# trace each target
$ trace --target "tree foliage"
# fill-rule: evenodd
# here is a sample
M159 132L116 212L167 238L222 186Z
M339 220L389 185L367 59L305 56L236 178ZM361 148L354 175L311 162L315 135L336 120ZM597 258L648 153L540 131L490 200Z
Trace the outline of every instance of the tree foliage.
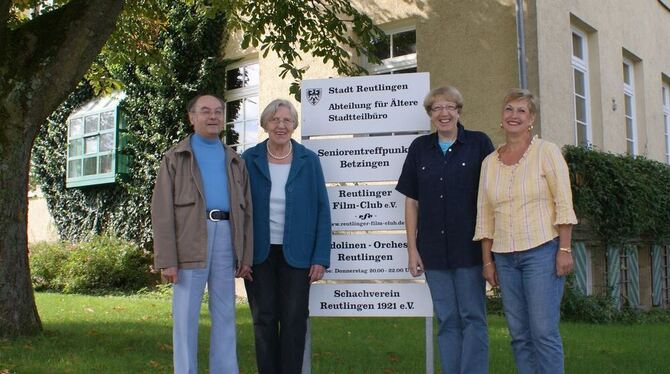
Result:
M127 97L121 105L128 129L122 134L128 143L123 152L132 157L130 172L117 183L86 188L65 188L65 174L67 139L67 116L78 105L92 96L93 90L86 82L50 118L51 125L43 128L33 148L34 169L47 198L49 209L55 220L61 238L74 242L87 239L99 233L106 232L147 246L151 241L150 218L150 199L159 161L167 149L192 130L186 121L185 108L187 101L198 92L223 93L224 67L218 55L225 20L223 16L207 18L193 7L180 3L175 3L165 10L167 22L157 38L155 47L158 58L140 63L109 64L110 77L124 86Z
M52 126L43 130L34 148L35 169L62 239L78 241L99 233L108 232L139 243L148 248L151 241L149 202L159 160L168 148L190 131L183 114L186 101L196 92L205 91L223 94L225 76L219 53L224 27L221 10L236 9L227 18L231 20L227 30L243 30L245 37L242 47L253 44L266 54L272 50L284 60L282 77L289 73L296 81L301 78L306 68L295 67L301 51L324 57L324 62L331 62L342 74L358 74L362 72L360 67L352 62L350 53L342 47L347 46L361 55L365 44L358 42L350 32L368 33L364 40L371 41L377 30L368 17L360 14L347 2L335 1L331 3L294 1L262 2L214 1L207 5L198 1L188 1L188 8L184 3L154 1L163 10L154 8L121 22L135 32L144 30L138 21L147 17L161 31L151 38L156 41L148 48L125 41L116 32L87 76L87 83L51 117ZM124 87L127 95L123 108L128 120L126 153L134 159L129 175L116 184L66 190L64 177L66 158L66 117L81 100L118 87ZM141 52L123 52L134 48Z
M158 66L150 62L159 55L159 36L169 25L162 10L165 5L180 5L184 3L196 6L201 13L213 19L223 11L231 21L232 29L249 35L244 44L257 46L264 54L273 51L281 58L283 75L290 74L296 80L290 90L298 97L298 81L307 67L298 67L301 53L312 53L330 63L343 75L360 71L352 59L381 34L368 17L361 15L344 0L208 0L132 0L55 0L48 8L43 0L0 0L0 209L7 213L0 217L0 336L14 336L35 333L41 329L30 282L27 252L27 194L31 152L35 138L44 124L48 128L58 121L46 121L79 85L83 77L87 75L89 89L98 94L120 87L116 67L142 66ZM82 213L94 216L106 207L98 204L94 209L90 207ZM32 17L26 11L37 5L42 7ZM151 75L162 71L161 64L156 71L147 71L136 74ZM199 87L194 83L188 87L192 92ZM146 116L153 118L156 114L147 112ZM63 117L65 112L54 115Z
M290 88L291 93L300 101L299 83L309 66L300 66L302 55L309 54L321 58L324 63L333 65L339 75L350 76L365 74L366 70L357 63L359 56L366 56L371 62L379 62L378 58L370 53L374 42L384 36L383 31L376 27L370 17L361 13L347 0L265 0L250 1L230 0L213 0L207 11L236 9L230 15L229 30L239 30L243 33L242 48L252 46L261 50L263 58L273 51L280 59L280 77L291 76L294 80Z

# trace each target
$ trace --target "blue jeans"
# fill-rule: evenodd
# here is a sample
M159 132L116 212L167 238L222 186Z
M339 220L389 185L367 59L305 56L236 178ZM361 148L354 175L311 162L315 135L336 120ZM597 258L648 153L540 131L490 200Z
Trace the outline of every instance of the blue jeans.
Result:
M212 325L211 330L209 360L209 372L213 374L218 373L239 373L236 351L235 304L234 274L235 268L235 257L232 246L229 220L216 222L207 220L208 244L208 260L206 268L198 269L178 269L178 282L173 287L173 357L175 374L198 374L197 361L198 333L199 317L204 290L207 284L209 296L209 307Z
M481 266L453 269L445 270L426 270L425 274L438 323L438 333L437 337L442 373L488 373L488 335L486 315L485 283L481 270Z
M560 305L566 277L558 277L556 271L556 258L559 242L555 239L530 250L503 254L494 252L496 266L502 297L504 311L512 341L511 343L517 367L520 374L534 373L549 374L564 372L563 349L559 330L560 312Z

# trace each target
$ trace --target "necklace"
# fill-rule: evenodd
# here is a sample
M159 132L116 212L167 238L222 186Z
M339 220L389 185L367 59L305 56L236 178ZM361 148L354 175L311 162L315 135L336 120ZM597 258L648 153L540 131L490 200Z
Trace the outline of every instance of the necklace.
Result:
M266 145L267 152L270 156L270 157L274 159L281 160L285 159L291 155L292 151L292 144L293 143L289 142L289 149L286 155L282 156L277 156L273 154L270 150L269 146L269 142L267 142Z

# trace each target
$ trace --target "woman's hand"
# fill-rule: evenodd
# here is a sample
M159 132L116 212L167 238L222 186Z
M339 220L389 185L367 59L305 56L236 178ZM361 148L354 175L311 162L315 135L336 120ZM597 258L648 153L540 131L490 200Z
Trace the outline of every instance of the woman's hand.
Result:
M248 265L242 265L236 270L235 277L239 278L243 278L249 281L253 281L252 272L252 268Z
M408 267L410 272L413 277L417 277L423 274L425 270L423 265L422 260L417 250L415 249L413 250L408 250Z
M310 268L309 275L310 279L310 283L313 283L322 279L325 273L325 267L321 265L317 264L313 264Z
M570 252L559 250L556 256L556 268L557 276L561 277L567 275L572 271L574 266L572 256Z
M482 268L482 274L485 279L492 287L496 287L499 285L496 268L495 263L491 261L491 262L486 263Z

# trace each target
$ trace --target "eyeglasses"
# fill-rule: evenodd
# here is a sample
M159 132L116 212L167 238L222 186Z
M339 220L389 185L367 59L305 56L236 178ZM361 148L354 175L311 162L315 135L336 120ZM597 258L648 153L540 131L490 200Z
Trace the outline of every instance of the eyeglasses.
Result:
M193 113L196 113L203 116L209 117L213 115L218 118L223 118L224 114L224 111L220 109L212 111L213 110L207 109L202 109L197 111L193 111Z
M282 124L288 126L289 126L293 125L294 121L290 119L285 118L283 119L276 117L271 119L270 118L269 122L274 125Z
M448 105L442 106L434 106L430 108L431 112L434 113L438 113L444 110L446 110L450 112L454 112L458 110L458 106L457 105L449 104Z

